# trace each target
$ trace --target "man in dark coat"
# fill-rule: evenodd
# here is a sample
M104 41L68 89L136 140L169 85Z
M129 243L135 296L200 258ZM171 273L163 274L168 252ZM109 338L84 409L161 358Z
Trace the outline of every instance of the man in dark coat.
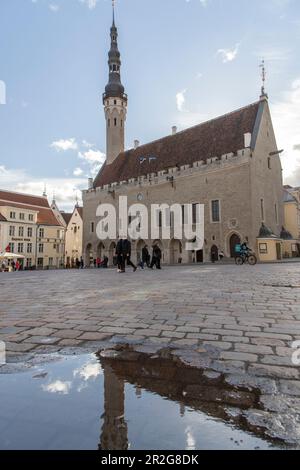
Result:
M125 241L126 240L119 239L117 243L116 249L117 263L118 271L119 273L124 272L125 272L125 258L123 253L124 249L123 244Z
M137 267L132 263L131 258L131 242L127 239L120 239L117 244L116 251L116 252L118 259L118 272L120 272L124 273L125 271L125 264L127 260L127 266L132 266L134 270L134 273L137 269Z
M161 268L161 262L162 254L161 250L158 245L154 245L153 248L152 262L151 263L150 267L152 270L155 264L156 268L160 270Z
M148 246L146 245L145 245L142 250L142 268L144 268L144 264L148 265L146 266L149 267L150 265L150 255L148 250Z
M131 242L127 239L125 240L123 240L123 252L128 266L132 266L134 271L134 273L137 269L137 268L131 260Z

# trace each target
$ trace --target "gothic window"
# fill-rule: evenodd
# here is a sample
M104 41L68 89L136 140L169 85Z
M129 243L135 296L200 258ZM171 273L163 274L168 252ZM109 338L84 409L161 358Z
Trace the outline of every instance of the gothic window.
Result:
M110 127L110 119L108 119L108 127Z
M117 126L117 118L114 118L114 126Z
M117 105L117 100L114 100L114 105Z
M121 127L123 127L123 120L121 120Z
M220 221L220 202L219 200L215 200L211 202L211 219L213 223L221 222Z
M268 169L271 169L271 159L272 158L268 157Z
M264 221L264 201L265 200L261 199L261 220Z

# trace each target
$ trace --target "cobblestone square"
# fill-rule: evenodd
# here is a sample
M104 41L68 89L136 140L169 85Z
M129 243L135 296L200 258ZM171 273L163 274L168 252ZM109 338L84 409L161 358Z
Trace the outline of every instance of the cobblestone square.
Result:
M6 343L7 366L2 366L2 372L13 363L23 361L44 354L67 350L74 353L91 347L95 352L106 344L126 343L143 352L166 348L176 350L187 365L195 366L207 371L208 375L213 377L221 373L229 385L247 388L259 388L267 411L253 410L247 420L256 424L268 418L268 412L281 412L280 426L284 428L283 439L296 432L299 440L300 392L300 367L292 363L293 342L300 339L300 267L299 263L286 263L255 266L214 265L169 267L159 271L144 270L133 273L131 269L124 274L117 274L115 270L90 269L85 270L36 272L0 274L1 303L0 308L0 339ZM286 430L293 421L292 429Z

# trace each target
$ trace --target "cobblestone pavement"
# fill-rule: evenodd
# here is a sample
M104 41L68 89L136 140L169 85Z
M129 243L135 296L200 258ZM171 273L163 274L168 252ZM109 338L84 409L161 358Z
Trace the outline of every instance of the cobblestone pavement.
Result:
M28 367L31 361L47 360L48 354L60 352L64 354L118 347L118 343L124 343L142 353L162 353L167 348L185 364L196 367L212 379L222 376L225 383L236 388L235 400L244 395L243 390L255 390L259 397L257 404L248 410L244 409L241 402L241 415L237 415L235 408L233 418L246 420L250 427L267 429L269 436L275 437L298 446L300 442L300 367L292 364L292 343L300 338L300 263L260 265L255 267L230 265L182 266L165 268L161 271L144 270L133 273L131 269L125 274L117 274L115 270L96 270L0 273L0 339L6 343L7 365L0 366L0 373L14 371L19 367Z
M8 361L12 362L33 354L56 352L63 348L98 346L101 342L111 340L132 343L153 343L160 346L171 345L179 349L198 351L200 365L248 379L267 378L269 385L292 397L300 397L300 367L292 364L292 342L300 339L300 263L250 266L185 266L165 268L161 272L146 270L133 273L131 269L125 274L118 274L113 270L55 271L46 272L0 273L0 340L5 341Z

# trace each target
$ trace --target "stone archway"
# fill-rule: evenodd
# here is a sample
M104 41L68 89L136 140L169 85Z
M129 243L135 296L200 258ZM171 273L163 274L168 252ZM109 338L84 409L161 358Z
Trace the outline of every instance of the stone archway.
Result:
M219 250L217 246L215 245L214 244L211 248L211 260L213 263L218 261L219 259Z
M85 265L86 267L90 267L94 262L94 255L93 248L91 243L90 243L86 246L85 255Z
M182 244L180 240L172 239L174 240L171 240L169 249L170 259L170 264L178 264L182 262Z
M234 233L230 236L229 241L229 247L230 257L235 259L236 253L235 249L236 245L241 244L241 237L236 233Z
M99 259L103 260L105 249L104 243L100 242L97 247L97 258L101 258Z

